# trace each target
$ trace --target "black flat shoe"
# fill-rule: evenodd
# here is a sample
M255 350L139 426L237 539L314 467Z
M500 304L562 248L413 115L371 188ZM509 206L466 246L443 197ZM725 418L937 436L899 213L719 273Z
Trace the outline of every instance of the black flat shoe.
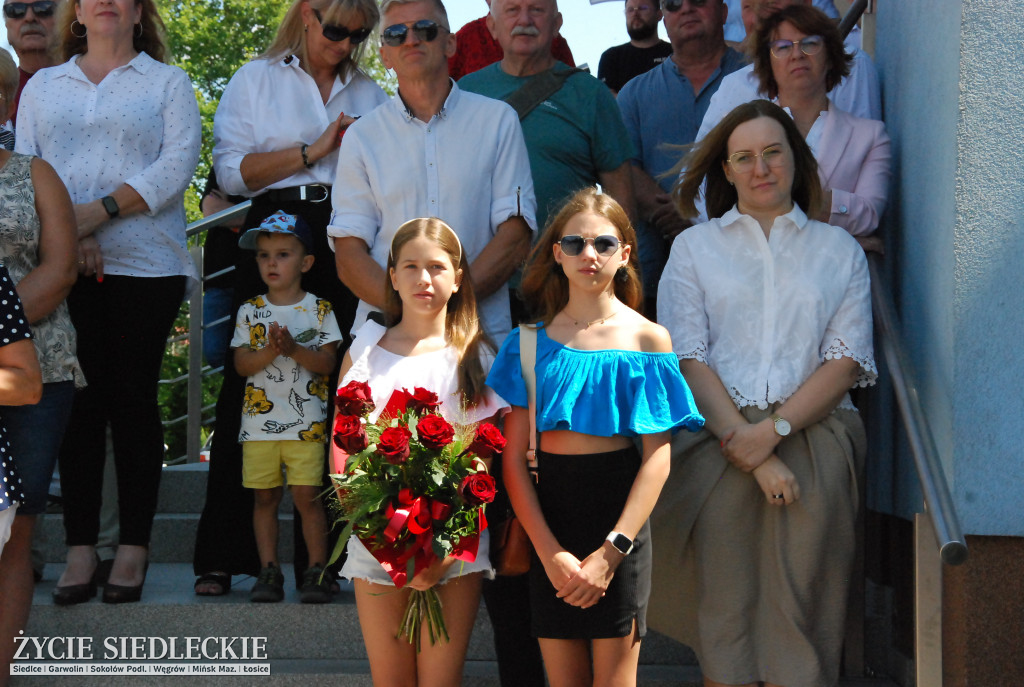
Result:
M53 600L56 605L65 606L74 605L86 602L95 597L97 593L97 588L95 583L91 581L89 583L63 586L57 586L53 589L52 596Z

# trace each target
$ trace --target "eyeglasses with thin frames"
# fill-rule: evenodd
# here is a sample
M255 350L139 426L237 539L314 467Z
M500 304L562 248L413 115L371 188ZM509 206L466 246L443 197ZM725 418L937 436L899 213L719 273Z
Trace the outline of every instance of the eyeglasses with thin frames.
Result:
M774 144L765 148L759 153L748 151L738 151L727 157L727 162L736 174L747 174L754 170L759 157L768 168L778 168L784 165L786 159L785 150L780 144Z
M824 46L824 40L822 36L816 35L812 35L806 37L795 43L791 40L785 39L774 40L769 43L771 54L778 59L787 59L793 52L794 46L798 45L801 52L806 55L812 56L820 52Z

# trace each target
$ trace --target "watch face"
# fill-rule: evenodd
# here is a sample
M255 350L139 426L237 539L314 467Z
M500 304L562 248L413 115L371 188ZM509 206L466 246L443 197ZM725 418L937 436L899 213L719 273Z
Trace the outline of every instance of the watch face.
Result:
M620 552L624 554L628 553L628 552L632 546L632 542L629 538L622 534L618 534L612 538L612 545Z
M791 427L790 423L786 420L782 418L778 418L774 421L776 432L781 436L788 436L791 431Z

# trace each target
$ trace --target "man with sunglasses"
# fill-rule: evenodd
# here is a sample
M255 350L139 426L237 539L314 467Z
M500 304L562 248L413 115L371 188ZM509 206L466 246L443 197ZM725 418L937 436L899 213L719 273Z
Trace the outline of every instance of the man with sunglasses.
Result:
M845 46L847 52L853 56L849 75L841 80L829 93L829 99L841 109L855 116L868 119L881 120L880 90L876 70L870 57L855 44L859 39L852 41L848 38ZM721 86L713 97L702 122L696 140L701 140L730 112L738 105L767 96L760 92L760 84L751 64L744 67L724 79ZM757 24L746 28L751 34L764 19L792 5L800 4L813 5L812 0L754 0L754 14Z
M626 26L630 41L610 48L603 53L599 62L598 77L615 95L631 79L652 69L663 62L672 52L672 45L658 37L658 25L663 17L658 0L626 0L625 6Z
M442 0L385 0L382 4L381 59L397 75L398 94L350 126L340 148L335 186L346 190L333 196L333 215L327 232L333 239L339 278L361 299L354 322L357 330L372 311L381 311L384 304L384 270L392 236L401 224L416 217L440 217L456 231L469 259L483 329L497 343L512 329L506 283L528 252L535 219L535 200L527 150L515 111L506 104L461 90L448 76L448 60L456 47Z
M661 0L664 26L672 47L672 55L658 66L628 82L619 93L617 101L635 149L631 170L640 222L637 228L640 258L643 275L647 317L654 319L658 280L668 254L669 241L689 225L677 212L669 194L675 178L666 175L678 162L682 154L677 147L693 142L713 95L725 77L743 66L746 58L725 44L723 30L728 10L723 0Z
M3 7L8 41L18 56L19 68L19 84L15 97L15 110L10 121L16 124L17 104L26 83L38 70L55 65L48 52L49 39L53 28L58 1L54 0L37 0L30 2L12 1L6 0Z

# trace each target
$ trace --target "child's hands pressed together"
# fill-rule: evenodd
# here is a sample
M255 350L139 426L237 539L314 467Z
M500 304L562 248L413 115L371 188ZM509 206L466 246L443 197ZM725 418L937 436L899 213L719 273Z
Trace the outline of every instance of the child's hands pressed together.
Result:
M294 352L298 345L290 333L287 326L281 326L274 322L270 324L269 335L270 344L274 349L276 354L288 357L293 357Z

